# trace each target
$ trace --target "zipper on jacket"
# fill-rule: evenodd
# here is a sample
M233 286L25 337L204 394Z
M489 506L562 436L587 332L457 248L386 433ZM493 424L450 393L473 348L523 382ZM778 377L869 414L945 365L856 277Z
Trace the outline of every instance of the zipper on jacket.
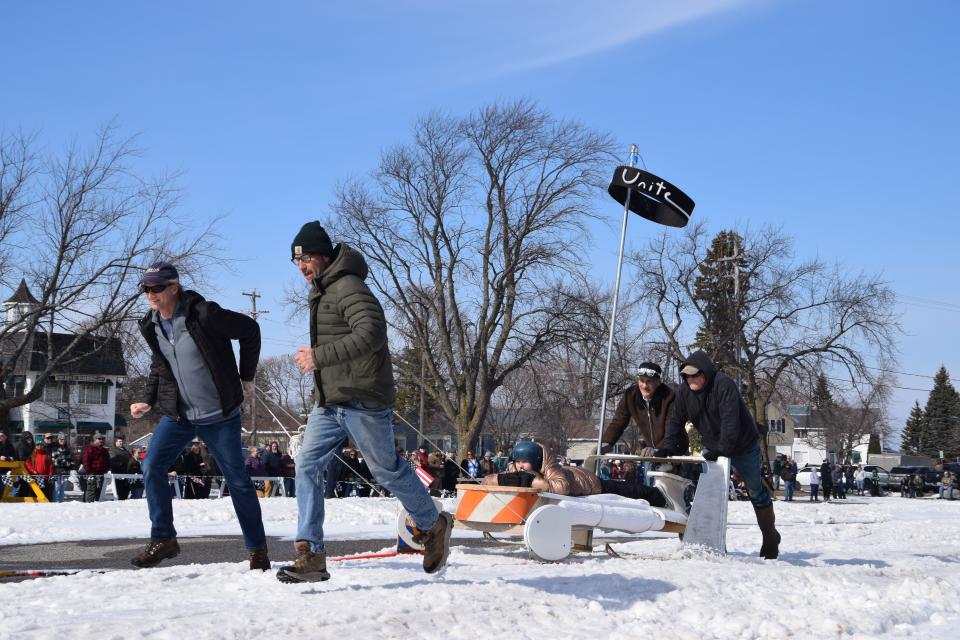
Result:
M648 426L650 438L648 446L652 447L656 447L656 443L654 441L654 436L652 426L652 417L650 411L650 402L645 400L646 407L646 411L648 419Z
M186 389L180 390L177 379L174 379L174 385L179 388L177 389L184 397L185 404L190 407L194 406ZM176 351L176 345L171 341L171 347L180 377L180 379L183 379L182 371ZM179 407L177 407L178 413L179 415ZM190 418L188 415L187 417L188 421Z

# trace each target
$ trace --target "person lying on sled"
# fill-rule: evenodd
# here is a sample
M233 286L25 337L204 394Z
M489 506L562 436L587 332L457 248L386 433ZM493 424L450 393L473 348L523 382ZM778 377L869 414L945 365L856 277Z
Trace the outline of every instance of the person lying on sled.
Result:
M513 448L504 472L485 476L482 483L488 485L528 487L543 491L562 495L581 496L601 493L601 481L596 475L578 467L560 467L551 451L542 444L530 441L519 441Z
M658 489L646 486L640 481L630 482L619 480L602 480L593 473L580 467L572 467L560 466L548 448L539 443L528 441L520 441L513 448L505 472L484 477L482 483L488 485L528 487L542 491L561 495L582 496L604 493L612 493L635 499L646 499L651 506L662 507L666 506L666 499Z

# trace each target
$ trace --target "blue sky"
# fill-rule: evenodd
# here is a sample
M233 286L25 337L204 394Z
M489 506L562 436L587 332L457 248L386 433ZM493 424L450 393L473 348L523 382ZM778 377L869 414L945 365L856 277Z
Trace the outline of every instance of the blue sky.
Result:
M900 296L904 329L899 370L931 376L942 362L960 380L960 351L954 329L960 319L960 289L950 257L956 250L960 196L952 181L960 142L960 51L954 31L960 20L960 4L948 1L838 0L758 0L595 2L569 0L535 1L255 2L235 0L228 2L7 2L2 4L0 129L38 130L50 150L72 140L86 141L97 127L115 118L123 133L140 135L143 173L183 170L183 212L199 218L222 214L232 262L214 280L219 300L238 309L250 307L241 291L263 291L265 355L290 352L303 338L303 327L285 325L279 302L283 286L294 281L288 245L302 222L327 216L335 182L373 169L381 149L407 140L413 119L433 109L461 115L494 101L530 97L552 113L610 133L627 148L637 142L649 169L682 187L697 202L695 216L708 219L714 232L734 224L777 225L797 240L798 256L840 260L850 269L883 274ZM610 200L614 233L598 238L593 260L600 274L613 272L620 209ZM899 390L891 407L896 429L922 391ZM638 247L657 231L632 219L629 243ZM929 378L900 375L899 386L929 390Z

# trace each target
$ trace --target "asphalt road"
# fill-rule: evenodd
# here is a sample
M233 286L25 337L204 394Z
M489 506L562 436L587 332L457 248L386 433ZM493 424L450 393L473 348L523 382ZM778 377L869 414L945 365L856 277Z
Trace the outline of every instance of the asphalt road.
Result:
M3 576L4 572L96 570L138 570L129 563L131 558L144 548L148 539L118 539L66 542L26 545L0 546L0 581L27 580L26 576ZM165 560L160 566L246 561L247 554L240 536L213 536L207 537L178 538L181 551L176 558ZM389 540L330 540L326 542L328 556L352 555L378 551L396 545L396 538ZM268 537L270 560L275 563L294 560L295 555L291 541Z

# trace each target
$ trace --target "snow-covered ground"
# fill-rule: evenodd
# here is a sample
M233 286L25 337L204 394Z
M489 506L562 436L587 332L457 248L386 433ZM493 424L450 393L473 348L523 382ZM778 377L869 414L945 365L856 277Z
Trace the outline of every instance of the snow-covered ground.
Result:
M330 564L332 579L325 583L298 585L279 584L272 573L249 572L244 562L159 567L151 570L90 573L0 584L0 638L285 638L539 638L604 638L615 632L633 638L844 638L955 637L960 626L960 501L890 498L853 498L841 503L777 502L775 508L783 539L780 561L762 561L756 555L760 538L749 503L731 503L726 557L681 547L675 535L617 544L618 550L638 555L618 560L599 550L552 565L533 561L519 546L453 547L447 571L439 577L423 574L418 556ZM144 501L118 503L0 504L0 545L146 536L148 528ZM354 498L328 501L328 538L386 538L393 535L396 507L394 500ZM176 501L175 516L180 536L240 533L229 501ZM267 535L292 537L297 519L294 499L262 500Z

